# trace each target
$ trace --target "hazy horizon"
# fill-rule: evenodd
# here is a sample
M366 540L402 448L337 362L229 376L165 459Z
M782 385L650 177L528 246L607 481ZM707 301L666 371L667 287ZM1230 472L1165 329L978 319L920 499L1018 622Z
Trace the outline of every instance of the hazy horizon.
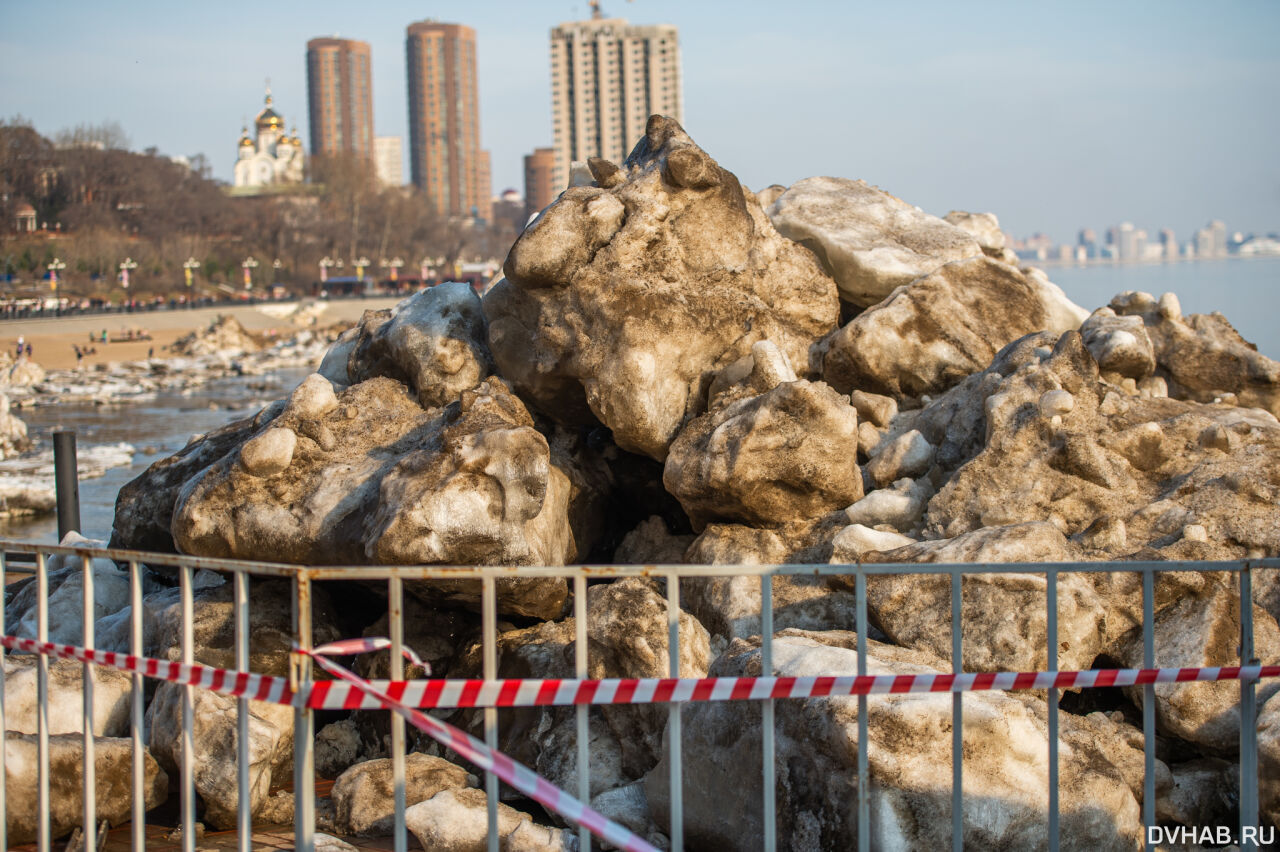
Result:
M1192 3L953 4L925 2L891 8L799 0L789 4L605 0L605 13L637 23L671 23L680 29L686 128L700 145L753 189L821 174L865 179L936 215L955 209L996 212L1006 230L1020 237L1039 231L1069 243L1078 228L1132 222L1150 232L1170 226L1184 242L1209 219L1222 219L1231 231L1280 232L1280 164L1273 155L1280 128L1272 89L1280 74L1280 4L1262 2ZM589 17L586 2L440 2L424 6L409 3L176 6L145 0L125 7L83 2L1 7L0 118L23 116L46 136L81 123L119 122L135 151L154 146L169 156L206 154L218 179L230 180L240 127L261 109L264 81L270 77L277 110L307 138L305 44L312 37L336 34L371 43L376 134L406 136L404 29L427 15L477 29L482 145L492 151L493 192L523 187L522 155L550 143L549 29L561 22Z

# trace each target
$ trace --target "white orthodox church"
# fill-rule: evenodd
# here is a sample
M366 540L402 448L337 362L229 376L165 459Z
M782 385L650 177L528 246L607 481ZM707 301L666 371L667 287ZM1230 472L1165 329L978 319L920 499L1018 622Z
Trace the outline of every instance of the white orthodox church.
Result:
M234 170L234 187L258 187L279 184L298 184L304 181L305 153L295 125L292 137L286 132L284 120L272 107L272 98L269 88L265 98L265 106L255 119L255 139L250 138L248 128L244 128L239 142L238 157Z

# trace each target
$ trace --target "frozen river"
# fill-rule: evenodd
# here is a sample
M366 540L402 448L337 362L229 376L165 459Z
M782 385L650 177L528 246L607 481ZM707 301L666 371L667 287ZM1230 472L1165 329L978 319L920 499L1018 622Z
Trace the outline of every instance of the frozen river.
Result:
M80 460L96 455L117 455L116 448L122 444L133 449L131 464L108 468L103 476L80 481L82 533L91 538L109 539L113 520L115 499L119 489L156 461L182 449L193 434L200 434L254 413L268 403L287 394L309 371L304 369L280 371L257 377L218 379L189 392L160 393L149 400L111 406L63 404L29 408L15 412L26 424L39 449L50 450L52 431L69 428L76 432ZM55 542L57 538L56 516L50 515L34 519L0 520L0 536L18 540Z

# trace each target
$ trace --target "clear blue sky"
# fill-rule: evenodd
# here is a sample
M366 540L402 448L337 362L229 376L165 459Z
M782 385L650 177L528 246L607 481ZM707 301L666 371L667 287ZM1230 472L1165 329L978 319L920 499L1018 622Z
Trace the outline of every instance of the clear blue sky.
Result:
M1221 218L1234 231L1280 231L1280 108L1280 2L927 2L721 2L717 0L605 0L605 12L638 23L672 23L681 29L687 129L702 146L752 188L823 174L866 179L939 216L954 208L992 211L1017 236L1041 230L1064 242L1083 224L1100 229L1127 219L1151 231L1172 226L1183 240L1209 218ZM46 134L83 122L119 121L137 150L153 145L169 155L206 153L220 178L229 179L240 125L260 108L264 78L270 77L278 109L306 135L305 41L334 32L372 45L376 133L406 137L404 27L427 16L477 29L483 142L493 153L494 191L522 186L521 156L550 142L548 30L558 22L588 17L586 0L399 2L34 2L0 1L0 116L24 115Z

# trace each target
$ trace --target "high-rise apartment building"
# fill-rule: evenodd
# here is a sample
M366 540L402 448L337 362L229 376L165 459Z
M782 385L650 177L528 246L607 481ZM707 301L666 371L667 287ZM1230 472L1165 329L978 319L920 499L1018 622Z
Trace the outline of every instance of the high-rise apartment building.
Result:
M533 153L525 156L524 163L525 218L542 210L552 202L556 196L553 174L555 162L555 148L536 148Z
M683 122L682 82L677 28L671 25L633 26L623 19L597 19L565 23L551 30L552 108L555 157L553 180L556 191L566 186L571 163L598 156L620 163L641 138L650 114L663 114Z
M1203 228L1198 230L1195 235L1196 249L1196 256L1202 258L1224 256L1227 252L1228 246L1226 225L1218 220L1214 220Z
M375 140L375 168L380 183L386 187L398 187L403 185L403 157L401 136L377 136Z
M336 38L314 38L307 43L307 61L311 151L313 155L352 153L371 159L374 155L374 142L371 73L371 51L367 42Z
M1124 222L1119 225L1116 231L1115 244L1115 258L1122 261L1139 261L1145 259L1147 233L1143 229L1137 229L1131 222Z
M406 49L409 113L411 181L426 193L431 205L441 215L490 219L491 195L488 153L480 149L480 130L476 62L476 32L467 26L426 20L407 27Z

